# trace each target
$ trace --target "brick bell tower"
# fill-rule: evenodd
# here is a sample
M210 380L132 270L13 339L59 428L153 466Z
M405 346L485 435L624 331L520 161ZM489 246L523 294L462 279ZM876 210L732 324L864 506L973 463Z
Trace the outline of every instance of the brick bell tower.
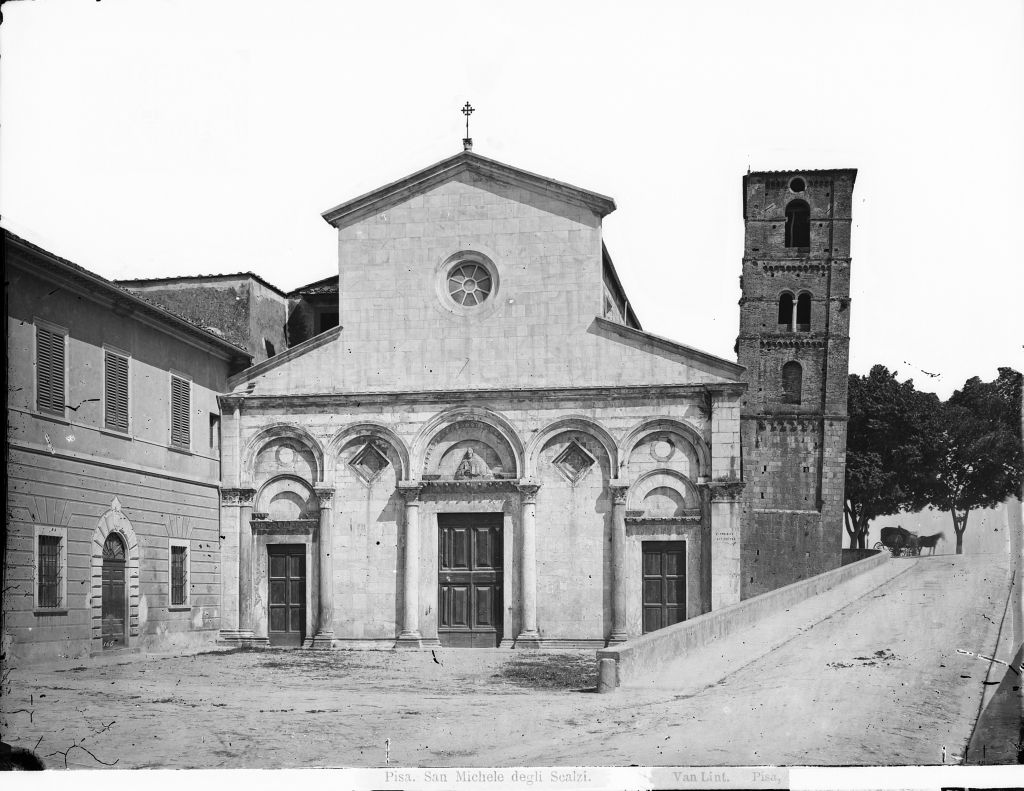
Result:
M856 169L748 173L743 179L744 253L741 282L740 325L736 351L748 385L741 411L744 493L741 598L747 598L841 566L849 346L851 210Z

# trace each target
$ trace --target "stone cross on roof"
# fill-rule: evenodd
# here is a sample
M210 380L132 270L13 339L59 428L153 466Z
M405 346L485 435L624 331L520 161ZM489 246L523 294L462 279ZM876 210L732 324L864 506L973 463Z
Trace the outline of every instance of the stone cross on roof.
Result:
M466 117L466 135L463 140L464 150L472 150L472 139L469 134L469 117L475 110L468 101L462 108L461 111Z

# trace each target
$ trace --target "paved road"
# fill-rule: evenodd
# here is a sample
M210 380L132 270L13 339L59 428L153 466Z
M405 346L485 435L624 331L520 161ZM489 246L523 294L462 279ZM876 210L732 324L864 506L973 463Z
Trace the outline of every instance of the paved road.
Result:
M69 766L99 768L116 760L116 767L191 767L382 766L388 759L392 766L835 764L911 764L940 762L943 744L950 758L963 752L978 712L988 663L957 652L956 648L990 654L1007 594L1007 560L994 556L936 556L907 562L908 570L722 680L682 694L649 689L600 695L566 689L524 688L501 674L527 652L446 650L435 653L277 652L171 658L44 668L14 668L2 701L5 740L37 749L53 768L64 766L63 751L76 744L67 755ZM549 654L551 667L594 657L592 651Z

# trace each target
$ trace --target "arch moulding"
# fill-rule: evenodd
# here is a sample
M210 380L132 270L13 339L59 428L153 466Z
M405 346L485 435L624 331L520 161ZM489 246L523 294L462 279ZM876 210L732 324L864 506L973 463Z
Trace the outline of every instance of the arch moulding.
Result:
M526 454L527 463L523 477L533 478L538 476L539 456L547 442L561 433L570 432L577 432L586 434L598 442L606 452L610 466L609 473L611 478L617 478L620 462L617 443L606 429L593 419L580 415L570 415L555 420L545 426L529 443Z
M689 424L679 420L670 418L655 418L644 421L629 431L620 447L619 457L623 465L627 464L634 448L648 435L660 431L673 431L679 434L691 444L697 456L699 468L698 473L698 481L706 478L710 475L711 467L711 457L708 445L699 431Z
M243 456L242 473L242 488L254 488L255 475L253 470L257 454L269 443L276 439L289 438L303 445L313 454L316 465L316 480L308 483L314 485L324 482L324 453L320 444L308 431L301 427L293 424L277 423L263 428L247 442Z
M382 424L371 422L360 422L343 428L338 431L326 446L324 458L324 481L334 481L337 470L337 461L341 450L348 441L362 436L375 438L388 444L394 449L400 461L399 480L407 480L411 475L410 456L409 449L400 437L390 428Z
M426 458L426 453L432 441L439 433L452 424L465 421L482 423L499 434L505 441L511 450L516 466L516 475L522 478L525 465L525 448L516 430L507 418L492 410L481 407L458 407L443 412L430 419L421 429L413 442L411 455L410 478L418 478L422 473Z

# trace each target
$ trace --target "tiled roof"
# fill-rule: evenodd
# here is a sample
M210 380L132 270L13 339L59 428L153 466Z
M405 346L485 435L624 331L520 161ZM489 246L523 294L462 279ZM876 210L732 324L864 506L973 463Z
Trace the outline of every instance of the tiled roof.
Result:
M76 275L82 281L89 285L106 291L117 299L127 300L151 315L201 338L234 354L240 354L252 359L248 350L229 341L199 324L150 301L138 294L83 267L40 247L5 229L1 229L6 241L10 240L16 245L39 256Z
M236 273L171 276L159 278L125 279L112 281L120 285L140 286L145 285L203 280L233 280L249 278L258 282L281 296L288 296L282 290L266 281L255 273L249 271Z
M335 274L313 282L298 288L288 293L288 297L296 297L306 295L329 294L339 292L339 279L337 274Z

